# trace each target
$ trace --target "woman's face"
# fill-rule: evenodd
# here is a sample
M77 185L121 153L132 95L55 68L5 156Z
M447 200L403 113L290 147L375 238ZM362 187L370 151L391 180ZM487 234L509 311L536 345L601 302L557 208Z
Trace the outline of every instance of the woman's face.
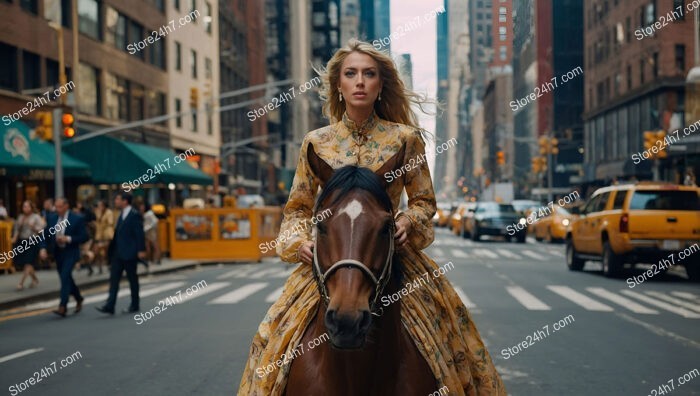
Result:
M370 56L362 53L352 52L345 59L341 67L340 74L340 90L347 108L360 110L373 107L374 103L381 92L382 84L379 74L379 69L376 61Z
M22 210L24 214L29 214L32 212L32 208L30 203L26 201L22 204Z

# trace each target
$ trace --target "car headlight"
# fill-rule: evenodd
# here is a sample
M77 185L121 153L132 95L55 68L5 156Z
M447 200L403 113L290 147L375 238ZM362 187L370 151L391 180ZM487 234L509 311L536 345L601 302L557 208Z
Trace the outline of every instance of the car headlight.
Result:
M565 219L562 220L562 225L564 226L568 226L570 224L570 220L565 218Z
M460 219L460 215L456 214L451 217L455 220L459 220Z
M526 219L524 218L520 218L519 223L519 224L524 225L526 224Z

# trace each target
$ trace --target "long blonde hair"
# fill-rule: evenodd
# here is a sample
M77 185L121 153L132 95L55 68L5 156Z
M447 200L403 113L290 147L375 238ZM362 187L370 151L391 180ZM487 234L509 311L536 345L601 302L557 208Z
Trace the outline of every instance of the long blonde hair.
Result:
M315 69L324 84L319 90L320 98L324 101L323 114L333 122L341 120L345 110L345 103L339 100L340 93L338 89L341 69L344 60L351 53L356 52L368 55L378 63L378 73L382 81L381 101L375 101L374 108L377 115L385 120L402 124L421 129L416 116L411 107L412 103L418 105L421 110L427 114L423 106L429 102L427 98L406 88L391 57L387 54L376 49L369 43L352 38L345 46L337 50L324 68Z

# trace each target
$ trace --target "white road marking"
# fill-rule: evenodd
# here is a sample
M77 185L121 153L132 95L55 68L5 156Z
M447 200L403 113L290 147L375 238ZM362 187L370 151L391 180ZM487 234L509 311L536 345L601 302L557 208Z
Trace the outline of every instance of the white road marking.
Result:
M507 258L511 258L517 260L521 260L521 257L510 251L506 249L496 249L498 253Z
M0 363L2 363L21 357L45 350L43 349L45 348L31 348L33 349L29 349L4 356L5 357L0 357Z
M671 297L659 292L653 291L647 291L646 294L656 297L667 302L672 303L690 310L693 311L700 312L700 305L688 302Z
M529 310L551 310L551 307L546 304L531 294L521 287L517 286L509 286L505 289L507 289L508 293L516 299L522 305Z
M695 313L682 308L676 307L672 305L662 302L647 296L630 290L624 290L620 292L629 296L634 297L656 307L663 309L687 318L700 318L700 314Z
M686 292L674 291L670 293L675 296L691 300L699 301L700 303L700 296L694 294L689 292Z
M525 255L537 260L545 260L545 257L539 254L529 250L525 249L524 249L520 251L520 252Z
M450 250L453 256L457 258L467 258L470 256L462 250L456 249L452 249Z
M547 288L559 295L590 311L601 311L608 312L615 310L611 307L601 303L566 286L553 286L549 285Z
M213 292L223 288L231 284L228 282L215 282L207 285L206 287L200 288L195 292L189 296L187 296L185 291L181 292L179 296L177 294L169 296L159 301L158 304L161 304L161 301L165 303L168 297L176 297L170 299L170 302L176 305L177 304L184 303L193 299Z
M259 271L249 276L249 278L254 279L260 279L264 277L269 275L273 275L279 273L280 271L284 271L284 269L280 266L276 266L272 268L266 268Z
M476 305L471 301L460 287L455 287L453 286L456 292L464 304L468 309L472 309L476 308Z
M284 286L275 290L266 297L265 302L272 303L276 301L281 295L284 289Z
M477 256L490 258L495 259L499 257L498 255L488 250L484 249L473 249L472 252L477 255Z
M250 273L254 272L258 267L258 265L246 265L235 269L231 271L218 276L217 279L221 280L222 279L226 279L232 277L241 278L246 276Z
M173 289L177 287L179 287L185 284L185 282L174 282L172 283L167 283L163 285L149 289L141 293L140 291L139 296L140 298L145 297L168 290Z
M589 292L607 300L611 301L619 305L636 313L645 314L658 314L659 312L641 305L631 300L611 292L610 292L603 288L597 287L589 287L586 288Z
M432 250L435 256L441 257L445 257L444 252L442 249L438 248L433 248Z
M243 300L253 294L265 288L269 283L251 283L237 289L233 291L223 295L207 303L210 304L232 304L237 303Z
M564 257L564 253L561 252L556 250L552 250L548 249L547 251L551 254L556 256L563 257Z

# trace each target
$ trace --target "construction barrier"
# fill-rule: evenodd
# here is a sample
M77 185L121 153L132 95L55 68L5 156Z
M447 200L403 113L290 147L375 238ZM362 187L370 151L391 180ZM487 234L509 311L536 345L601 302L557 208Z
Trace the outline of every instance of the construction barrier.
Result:
M13 248L11 241L13 222L9 221L0 221L0 254L3 252L10 252ZM3 271L3 273L14 273L15 269L11 258L8 258L5 262L0 264L0 271Z
M159 246L162 258L168 255L170 251L170 243L169 232L171 223L170 222L170 218L165 219L159 219L157 226L157 233Z
M261 207L246 209L228 208L186 209L172 209L168 221L170 226L168 231L170 255L171 259L204 259L228 261L260 261L264 257L271 257L275 255L275 250L261 249L260 246L273 241L278 235L282 217L280 207Z

